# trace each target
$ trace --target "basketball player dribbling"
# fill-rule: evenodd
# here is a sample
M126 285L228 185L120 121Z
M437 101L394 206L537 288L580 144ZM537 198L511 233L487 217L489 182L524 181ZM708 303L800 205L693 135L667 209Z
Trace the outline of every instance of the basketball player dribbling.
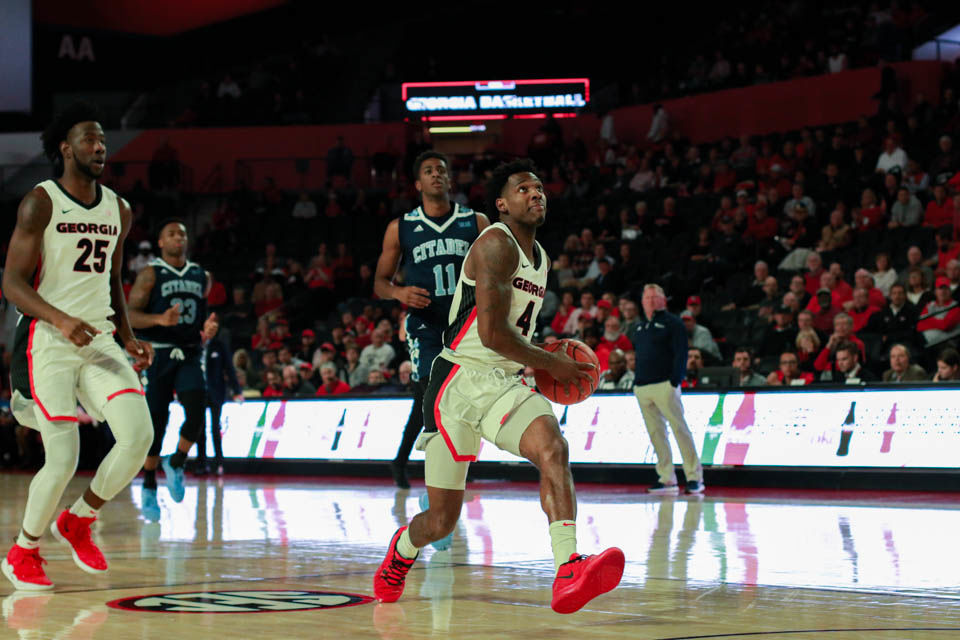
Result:
M45 573L39 553L39 538L49 524L54 537L70 546L75 563L85 572L97 574L107 571L107 561L92 540L90 528L103 505L118 494L139 471L153 437L150 419L139 378L126 355L132 356L138 368L148 367L153 357L151 346L136 340L129 321L121 282L122 246L133 218L128 203L97 181L103 172L106 153L105 136L94 107L77 103L59 114L43 134L44 151L60 174L58 179L41 182L21 201L6 260L2 290L19 311L11 369L12 411L20 423L41 432L46 460L30 484L22 529L2 563L2 572L18 590L48 590L54 586ZM50 525L62 494L77 468L80 444L77 413L78 400L90 416L108 422L116 442L98 468L92 482L80 498ZM114 330L127 353L114 340Z
M410 489L406 467L411 450L423 426L423 395L429 378L431 365L443 348L443 334L456 285L456 279L469 246L490 223L486 216L450 201L449 161L445 155L434 151L426 151L415 159L413 169L416 187L422 198L421 206L390 223L384 235L382 252L378 261L374 286L376 294L383 299L394 299L408 306L405 322L406 339L413 367L411 377L414 382L414 403L396 457L390 465L398 488ZM405 287L392 283L399 266L403 266Z
M440 356L435 360L424 400L426 427L416 446L426 454L425 474L430 506L393 534L386 557L374 577L374 593L381 602L395 602L402 594L406 576L422 547L449 534L459 518L469 463L476 459L482 438L533 463L539 469L541 506L547 516L556 572L553 587L552 609L560 613L574 613L593 598L614 588L621 579L625 560L621 549L611 548L590 557L576 552L576 503L566 444L549 401L522 383L516 373L526 365L549 372L560 384L588 388L592 364L576 362L560 351L551 353L530 344L545 290L549 265L547 256L535 239L536 229L545 222L547 196L531 162L517 161L496 168L486 188L491 206L499 212L501 221L488 227L470 248L460 273Z
M156 468L162 464L170 496L176 502L181 502L185 496L184 465L189 451L200 437L205 427L206 386L202 360L202 332L209 327L215 335L216 316L206 317L206 297L211 281L210 274L186 257L188 238L185 224L180 219L169 219L160 222L158 240L161 256L153 260L139 272L130 293L130 318L139 338L150 342L156 355L153 363L146 373L146 395L154 430L154 439L145 462L141 499L142 514L149 521L159 521L160 511L157 495ZM161 459L160 454L169 416L169 405L175 395L186 413L176 451Z

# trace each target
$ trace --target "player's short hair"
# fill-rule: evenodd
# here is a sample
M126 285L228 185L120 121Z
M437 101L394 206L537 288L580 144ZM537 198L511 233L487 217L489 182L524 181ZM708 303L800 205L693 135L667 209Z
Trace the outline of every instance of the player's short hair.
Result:
M517 173L523 173L527 172L537 174L536 166L531 159L519 159L508 163L503 163L493 170L491 177L488 181L486 186L487 200L487 212L493 212L498 211L496 204L496 200L502 196L502 192L510 177Z
M449 171L450 166L450 162L448 157L444 154L440 152L432 150L421 152L415 159L413 165L413 179L419 179L419 174L421 169L422 163L429 159L438 159L444 162L444 163Z
M160 222L156 228L155 236L159 237L166 226L173 223L177 223L183 225L185 229L187 227L186 222L182 218L176 217L169 217L160 221Z
M95 106L87 102L77 101L57 113L51 122L41 135L44 154L54 165L57 177L62 174L64 161L60 149L60 143L65 140L70 129L78 123L92 121L98 122L102 119L99 109Z

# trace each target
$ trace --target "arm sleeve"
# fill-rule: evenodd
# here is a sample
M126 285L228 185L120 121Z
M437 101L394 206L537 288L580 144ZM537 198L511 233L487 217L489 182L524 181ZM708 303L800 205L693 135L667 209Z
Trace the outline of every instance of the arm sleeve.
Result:
M677 388L685 377L687 361L688 343L686 332L681 323L672 323L672 347L674 359L670 383Z
M814 368L818 371L824 371L831 368L830 357L830 353L828 348L824 346L814 363Z

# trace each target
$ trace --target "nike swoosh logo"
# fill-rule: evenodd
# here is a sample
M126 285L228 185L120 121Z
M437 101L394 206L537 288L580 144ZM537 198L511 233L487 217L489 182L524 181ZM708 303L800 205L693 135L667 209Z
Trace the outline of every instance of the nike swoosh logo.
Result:
M575 523L562 523L562 526L576 526Z
M62 209L61 213L64 214L68 213L68 212L73 210L72 208L70 209Z
M559 575L556 577L559 579L569 579L573 578L574 574L571 569L570 574L561 576Z

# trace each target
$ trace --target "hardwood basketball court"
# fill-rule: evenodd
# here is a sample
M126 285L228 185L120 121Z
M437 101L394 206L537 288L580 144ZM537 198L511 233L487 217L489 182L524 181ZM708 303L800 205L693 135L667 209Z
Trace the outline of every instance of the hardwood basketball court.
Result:
M381 480L233 478L189 481L184 503L173 504L161 485L162 523L145 523L139 516L139 480L106 508L95 536L110 561L110 573L97 577L77 570L66 550L46 535L41 550L56 591L40 595L12 591L3 581L1 638L111 639L378 638L622 638L660 640L685 638L960 639L960 556L955 549L960 518L956 494L708 489L705 498L648 498L639 487L579 486L578 549L587 554L615 544L624 550L628 563L621 586L571 616L556 615L549 607L552 572L549 537L534 485L484 482L470 484L451 552L424 551L409 576L401 601L387 606L370 602L373 575L393 531L415 513L422 485L400 492ZM1 475L3 533L7 541L16 534L30 474ZM72 500L90 478L74 479L63 500ZM139 610L107 607L118 599Z

